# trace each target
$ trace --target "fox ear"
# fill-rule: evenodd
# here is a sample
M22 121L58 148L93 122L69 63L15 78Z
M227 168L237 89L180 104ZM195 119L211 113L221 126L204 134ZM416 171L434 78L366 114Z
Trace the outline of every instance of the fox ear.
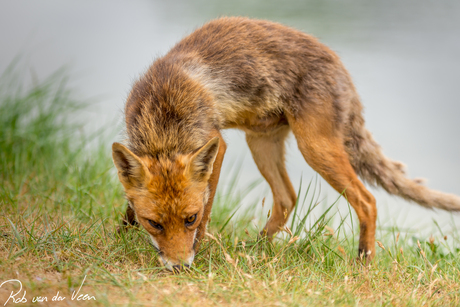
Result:
M204 183L208 181L213 169L213 164L216 158L218 152L220 140L219 137L214 137L205 145L198 150L191 158L190 162L188 166L188 171L193 180L198 182L202 182Z
M115 142L112 146L112 154L114 163L118 171L119 180L123 185L126 190L134 186L140 186L144 182L145 178L148 174L148 170L140 158L133 153L127 148L123 145Z

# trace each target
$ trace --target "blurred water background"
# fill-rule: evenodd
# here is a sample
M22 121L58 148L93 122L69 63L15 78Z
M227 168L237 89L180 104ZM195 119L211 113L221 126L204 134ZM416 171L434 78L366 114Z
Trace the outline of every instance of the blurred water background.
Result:
M32 77L41 79L63 66L67 66L71 85L82 100L94 102L92 107L76 117L84 119L86 130L91 131L107 126L114 132L119 130L124 102L133 82L150 64L156 57L164 54L182 37L209 20L222 16L236 15L267 19L280 22L314 35L339 54L352 76L363 101L368 128L383 148L385 155L408 164L409 177L428 177L428 187L460 195L460 160L459 123L460 107L458 93L460 78L460 1L397 0L295 1L254 0L218 1L149 1L145 0L119 1L110 0L88 1L26 0L18 1L0 0L0 73L20 54ZM377 189L372 189L378 200L380 226L387 227L397 225L416 233L431 234L434 219L445 231L460 224L460 215L428 210L393 197ZM242 132L225 131L228 149L221 177L222 186L228 182L228 170L239 161L243 161L238 186L242 191L252 182L261 177L251 157ZM298 189L302 177L304 190L315 174L302 158L292 136L288 143L287 166L294 185ZM267 194L266 210L272 205L268 184L262 183L243 200L247 206ZM322 195L330 203L339 195L321 180ZM348 211L346 204L341 200L340 209L345 215ZM114 133L113 140L120 140L122 135ZM110 156L110 143L106 153Z

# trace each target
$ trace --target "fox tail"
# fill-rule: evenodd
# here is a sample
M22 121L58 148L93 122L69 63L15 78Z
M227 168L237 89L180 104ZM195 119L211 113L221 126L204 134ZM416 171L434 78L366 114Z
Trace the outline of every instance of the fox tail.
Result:
M350 121L349 130L346 135L345 146L349 156L352 166L357 174L364 180L370 184L380 186L389 193L417 203L422 206L428 208L437 208L449 211L460 211L460 197L455 195L432 190L423 185L423 180L419 179L411 179L407 178L404 171L405 167L403 163L388 159L382 152L380 146L376 143L371 134L364 126L364 121L361 114L353 114Z

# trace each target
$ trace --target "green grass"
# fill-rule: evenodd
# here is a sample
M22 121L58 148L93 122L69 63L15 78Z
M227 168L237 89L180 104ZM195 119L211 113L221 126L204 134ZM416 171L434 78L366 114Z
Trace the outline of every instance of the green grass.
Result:
M266 220L268 203L262 211L261 200L245 211L239 207L242 199L250 190L259 188L260 179L243 191L237 191L238 167L226 172L232 174L224 189L220 188L215 201L209 231L190 271L173 274L160 267L156 254L149 244L144 230L135 228L119 235L115 231L126 204L112 165L108 143L96 136L82 133L82 124L73 120L83 104L74 100L68 90L62 73L58 73L29 89L21 87L22 79L13 66L0 78L0 210L0 283L10 279L20 279L27 291L28 305L35 296L47 296L49 306L132 306L222 306L304 306L309 305L374 306L460 305L460 273L459 232L451 233L447 242L439 229L436 237L419 239L396 228L378 231L378 240L382 242L374 261L367 268L355 260L357 245L357 224L351 210L346 217L338 215L335 204L321 202L313 180L306 191L299 191L299 203L287 231L272 242L257 239L257 232ZM86 279L81 292L94 296L98 300L87 303L71 300L72 291L77 290L86 274ZM8 283L0 288L0 303L4 304L12 290L18 291L17 284ZM67 299L62 303L49 301L58 292ZM317 218L312 216L320 207L324 208Z

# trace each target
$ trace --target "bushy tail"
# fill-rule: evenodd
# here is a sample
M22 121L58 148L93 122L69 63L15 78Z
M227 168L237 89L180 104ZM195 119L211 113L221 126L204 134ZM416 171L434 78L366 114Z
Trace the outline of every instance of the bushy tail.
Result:
M426 208L437 208L449 211L460 211L460 197L453 195L429 189L421 184L423 180L406 178L404 170L405 166L399 162L391 160L384 156L379 145L374 140L370 132L364 126L364 122L360 114L355 114L350 124L345 144L352 166L357 174L368 183L381 186L389 193L417 203Z

